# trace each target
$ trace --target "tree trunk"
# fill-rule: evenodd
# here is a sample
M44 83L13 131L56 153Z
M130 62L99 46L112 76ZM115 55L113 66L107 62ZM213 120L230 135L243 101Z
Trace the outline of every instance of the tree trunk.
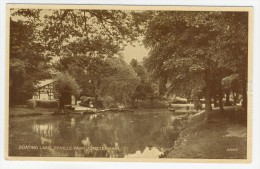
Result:
M60 109L64 109L65 107L65 105L70 105L71 103L71 93L66 92L62 92L64 93L61 93L59 100L60 104L59 105Z
M95 86L94 93L94 97L95 105L98 101L99 93L99 89L101 81L99 77L97 77L97 79L95 83L93 84L95 85L94 88Z
M223 90L219 91L219 96L218 94L219 98L219 109L222 114L224 111L223 100L223 96L222 91Z
M213 97L214 107L218 107L217 98L217 97L216 93Z
M159 95L162 96L165 94L166 90L166 85L168 80L168 76L165 72L164 78L163 76L159 81Z
M153 101L154 97L152 95L150 98L150 109L153 105Z
M211 85L210 87L211 82L210 77L210 73L208 69L205 69L205 86L206 84L205 89L205 120L208 121L209 119L209 114L212 109L211 102Z
M247 80L244 70L242 73L242 94L243 96L242 107L245 112L247 109Z
M233 96L234 104L235 106L237 104L238 94L237 94L234 92L232 92Z
M212 109L211 105L211 101L210 88L208 87L206 87L205 102L205 114L206 112L205 116L205 120L208 120L209 118L209 113Z
M226 105L228 106L232 105L230 103L230 92L228 90L226 93Z
M219 109L221 113L224 112L223 99L223 95L222 84L221 80L222 82L222 77L221 79L222 75L222 72L220 67L219 72L219 78L217 78L218 88L218 95L219 105Z

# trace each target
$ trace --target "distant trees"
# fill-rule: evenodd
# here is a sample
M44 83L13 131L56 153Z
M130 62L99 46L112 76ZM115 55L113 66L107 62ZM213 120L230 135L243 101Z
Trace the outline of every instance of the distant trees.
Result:
M120 58L109 58L107 61L111 67L114 71L114 73L101 79L101 81L100 86L98 91L100 96L106 97L109 96L113 98L116 103L118 103L126 105L130 103L133 96L136 88L140 82L140 80L137 75L133 68Z
M136 73L140 81L136 88L132 97L132 101L135 105L135 101L138 105L138 101L141 100L149 100L149 103L151 107L152 105L152 101L154 100L155 96L155 83L152 82L149 74L145 67L135 59L132 59L130 63L130 64Z

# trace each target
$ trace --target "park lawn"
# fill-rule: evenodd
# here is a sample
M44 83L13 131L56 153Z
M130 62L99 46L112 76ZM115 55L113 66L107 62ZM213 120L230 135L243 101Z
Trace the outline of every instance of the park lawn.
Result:
M247 159L247 123L246 114L240 109L229 109L222 114L215 110L212 111L210 120L206 122L200 119L204 118L200 118L191 124L187 124L186 128L182 132L173 149L165 153L165 158L189 158L212 159Z
M10 107L9 110L9 115L10 117L25 116L42 115L47 115L51 114L58 109L56 108L39 108L31 109L23 107Z

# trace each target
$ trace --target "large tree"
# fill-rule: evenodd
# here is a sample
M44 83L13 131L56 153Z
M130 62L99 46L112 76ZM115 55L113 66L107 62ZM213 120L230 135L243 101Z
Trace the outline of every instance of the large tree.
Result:
M11 71L11 88L16 91L23 83L27 83L31 86L33 86L32 80L37 81L44 77L32 73L36 72L41 74L48 68L44 67L47 63L52 63L54 69L53 73L66 71L75 76L77 81L84 87L83 92L88 93L97 97L101 79L114 72L106 60L117 55L119 51L123 49L126 44L130 43L136 39L138 35L139 25L131 21L135 18L134 12L129 11L109 10L103 10L51 9L12 9L11 28ZM30 72L32 76L26 76L27 67L37 69ZM17 59L19 54L23 56ZM18 23L23 26L17 26ZM12 18L16 19L13 22Z
M44 19L43 38L47 47L51 51L56 55L61 58L64 56L72 56L80 54L89 55L97 55L100 57L101 55L108 56L112 56L120 50L129 42L131 42L136 39L139 26L135 26L132 21L133 17L132 12L128 11L110 10L90 10L64 9L56 10L42 10L46 13Z
M41 42L39 38L39 33L37 29L39 26L38 22L38 18L39 10L22 10L20 11L13 11L10 21L10 76L10 104L24 104L26 99L31 98L34 91L34 86L37 82L40 79L49 77L49 73L48 71L50 58L45 54L44 47ZM19 17L24 18L28 18L25 20L19 19ZM18 18L13 16L19 16Z
M99 90L102 82L107 77L116 74L115 68L109 63L114 57L118 57L119 53L123 49L125 45L132 42L137 39L139 27L140 26L135 24L132 21L134 17L134 12L113 10L48 10L49 14L45 16L45 25L43 30L42 30L45 43L49 50L58 58L58 61L55 68L61 71L68 70L76 79L83 88L83 95L88 95L93 96L97 99L101 95ZM121 64L119 64L119 69L120 69Z
M214 95L218 96L221 112L223 109L223 102L222 104L223 93L221 81L226 75L228 69L232 72L237 70L241 71L241 76L245 78L244 75L247 69L247 64L243 65L239 64L242 62L246 63L247 57L246 51L247 47L247 13L240 12L191 12L161 11L155 13L151 20L148 21L144 42L146 47L150 49L149 56L146 61L147 68L158 78L166 78L166 84L169 83L170 88L170 92L176 93L180 92L184 95L189 95L193 87L202 88L204 92L204 96L206 100L206 112L211 111L211 99ZM232 46L236 48L240 47L241 50L236 50L237 58L234 58ZM244 92L243 97L246 102L246 95ZM238 21L239 16L243 21Z

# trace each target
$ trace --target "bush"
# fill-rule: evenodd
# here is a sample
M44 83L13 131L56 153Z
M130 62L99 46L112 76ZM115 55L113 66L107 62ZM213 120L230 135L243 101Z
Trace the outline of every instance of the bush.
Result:
M35 109L37 105L36 101L32 99L28 99L30 100L27 100L27 107L31 109Z
M90 101L94 99L92 97L82 96L80 98L81 103L89 104Z
M97 108L104 108L103 101L101 100L96 100L98 101L94 102L94 107Z
M37 107L46 108L57 108L58 106L58 101L54 100L36 100L37 106Z
M103 104L104 107L107 108L117 108L117 106L114 100L111 96L106 96L102 98Z
M90 102L92 102L92 105L95 99L91 97L83 96L81 96L80 98L80 102L81 101L79 105L86 107L90 107Z

